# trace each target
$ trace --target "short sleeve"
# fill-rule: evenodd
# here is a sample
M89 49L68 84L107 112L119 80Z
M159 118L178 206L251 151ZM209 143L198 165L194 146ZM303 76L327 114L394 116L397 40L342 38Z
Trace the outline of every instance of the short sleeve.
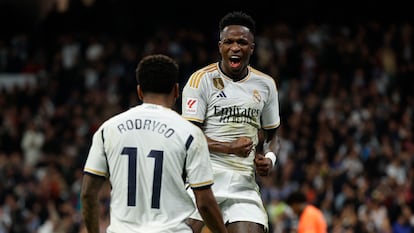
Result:
M270 129L277 128L280 124L279 102L278 93L276 85L273 79L269 83L269 94L264 106L262 113L262 128L266 129Z
M191 188L197 188L211 185L213 182L213 175L212 168L208 146L206 139L200 128L194 126L195 128L193 135L192 133L193 138L191 143L188 148L187 155L186 169L188 176L188 181Z
M91 146L88 155L84 168L84 172L89 173L100 176L105 176L105 177L109 175L108 171L107 160L104 149L104 128L100 128L94 133Z
M206 90L204 77L205 73L201 73L195 72L189 79L183 89L182 96L182 116L188 120L202 123L204 122L207 109L207 102L205 96L207 95Z

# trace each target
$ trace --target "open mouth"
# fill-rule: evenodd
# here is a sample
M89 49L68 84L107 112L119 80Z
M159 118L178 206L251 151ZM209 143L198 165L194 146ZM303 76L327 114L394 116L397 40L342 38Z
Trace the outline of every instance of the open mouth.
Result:
M229 58L230 64L230 66L233 68L238 68L241 64L241 58L238 56L232 56Z

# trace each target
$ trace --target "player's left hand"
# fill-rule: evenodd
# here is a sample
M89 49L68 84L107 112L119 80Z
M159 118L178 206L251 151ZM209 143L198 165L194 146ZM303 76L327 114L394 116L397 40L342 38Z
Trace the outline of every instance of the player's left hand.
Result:
M257 153L256 152L254 162L256 167L256 171L259 176L266 176L270 174L272 167L272 161L268 158L266 158L263 154Z

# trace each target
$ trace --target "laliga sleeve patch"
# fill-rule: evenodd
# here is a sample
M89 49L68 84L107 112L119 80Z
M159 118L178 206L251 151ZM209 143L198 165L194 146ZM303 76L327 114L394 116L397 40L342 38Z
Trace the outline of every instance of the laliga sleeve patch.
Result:
M186 114L190 114L195 115L197 112L198 99L196 98L192 98L188 97L186 100L185 108L184 110Z

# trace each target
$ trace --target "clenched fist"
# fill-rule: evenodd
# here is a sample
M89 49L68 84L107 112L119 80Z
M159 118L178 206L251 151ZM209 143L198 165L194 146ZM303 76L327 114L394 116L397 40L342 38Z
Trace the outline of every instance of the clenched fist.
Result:
M258 153L256 153L254 161L256 167L256 171L259 176L265 176L269 175L272 168L273 167L271 159L267 158L262 154Z
M230 143L230 152L240 157L248 157L248 156L253 148L253 143L252 139L248 137L242 136L235 140L231 142Z

